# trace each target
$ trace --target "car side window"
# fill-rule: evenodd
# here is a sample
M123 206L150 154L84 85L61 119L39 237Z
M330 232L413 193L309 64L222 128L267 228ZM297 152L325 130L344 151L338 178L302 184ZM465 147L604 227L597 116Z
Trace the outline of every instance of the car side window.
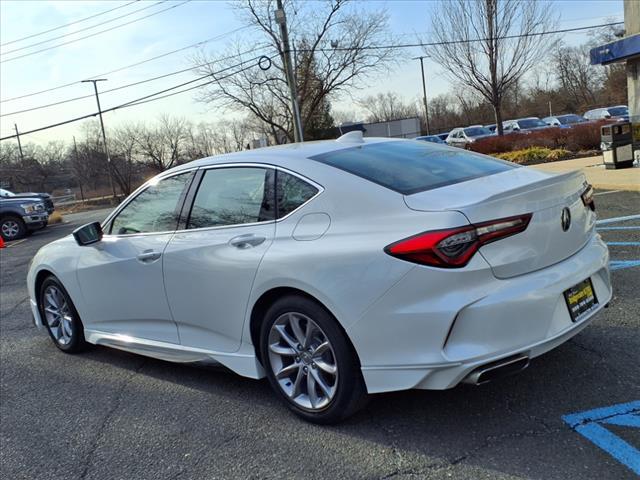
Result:
M276 171L277 181L277 185L276 189L278 218L284 217L305 203L318 193L318 189L312 185L300 178L282 171Z
M197 191L187 225L188 229L247 224L275 220L274 170L269 168L253 167L229 167L210 169L206 170Z
M129 234L171 231L176 229L182 204L181 199L195 172L188 172L163 179L156 183L149 186L126 205L111 222L110 233L118 235Z

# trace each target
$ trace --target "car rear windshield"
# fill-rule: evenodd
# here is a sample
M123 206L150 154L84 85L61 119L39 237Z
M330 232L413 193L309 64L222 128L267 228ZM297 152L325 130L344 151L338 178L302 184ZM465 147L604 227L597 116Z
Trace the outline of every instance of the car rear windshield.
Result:
M580 123L585 121L585 119L584 118L579 116L580 115L562 115L564 116L560 116L556 117L561 124L566 125L564 124Z
M465 128L464 131L467 136L472 137L480 136L485 135L491 135L492 133L489 129L482 127L471 127L469 128Z
M629 114L628 112L628 108L626 107L613 107L607 109L611 116L624 116Z
M544 122L539 119L521 119L523 120L518 120L518 124L519 124L521 128L530 128L541 127L545 127L547 126Z
M390 141L348 148L310 157L311 159L343 170L402 194L408 195L506 171L517 167L516 165L463 150L450 149L425 142L411 141Z

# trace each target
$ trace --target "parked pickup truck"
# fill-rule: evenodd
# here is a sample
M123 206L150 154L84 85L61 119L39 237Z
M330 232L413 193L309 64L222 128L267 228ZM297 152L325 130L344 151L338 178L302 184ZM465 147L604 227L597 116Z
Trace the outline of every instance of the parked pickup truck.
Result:
M21 238L36 230L44 228L47 226L49 216L42 198L36 197L24 197L20 196L8 197L0 196L0 234L4 240L13 240Z
M36 193L32 192L22 193L16 193L0 188L0 198L39 198L44 205L46 210L49 215L55 210L53 202L50 195L46 193Z

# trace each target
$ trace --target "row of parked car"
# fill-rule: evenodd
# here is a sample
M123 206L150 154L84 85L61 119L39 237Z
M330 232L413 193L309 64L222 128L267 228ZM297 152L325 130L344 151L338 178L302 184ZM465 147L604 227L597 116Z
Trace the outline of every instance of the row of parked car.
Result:
M14 193L4 189L0 189L0 235L4 241L9 241L19 239L35 231L47 227L49 216L54 210L54 205L50 195L46 193L36 193L32 192L24 193Z
M577 124L608 119L620 121L628 121L629 117L628 107L624 105L600 108L587 111L584 115L570 114L551 116L541 119L537 117L529 117L504 121L502 125L505 134L516 133L524 133L553 127L558 128L570 128ZM469 144L481 139L496 135L496 124L478 125L456 128L449 132L433 135L417 137L416 139L435 143L445 143L449 145L464 148Z

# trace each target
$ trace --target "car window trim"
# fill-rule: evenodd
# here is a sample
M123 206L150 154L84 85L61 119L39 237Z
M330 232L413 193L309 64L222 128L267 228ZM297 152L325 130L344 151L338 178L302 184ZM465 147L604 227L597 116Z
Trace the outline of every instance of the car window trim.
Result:
M207 170L211 170L215 168L202 167L199 171L198 180L193 190L193 194L190 199L184 225L181 230L175 230L182 232L205 230L214 228L233 227L251 225L257 225L271 223L275 221L275 217L273 220L267 220L255 222L242 223L226 225L222 225L194 228L188 228L189 222L194 205L196 197ZM270 168L265 165L246 166L244 165L232 164L231 166L225 168L259 168L265 170L275 170ZM272 185L275 190L275 174L271 178ZM275 211L277 211L276 205L274 204Z
M192 179L181 209L181 217L177 226L182 228L182 215L188 205L190 213L195 198L196 186L200 183L195 181L200 173L200 181L206 170L218 168L235 167L250 167L269 168L290 174L308 183L318 189L317 193L288 214L279 219L260 222L208 227L195 229L177 228L178 229L158 232L149 232L126 234L117 234L105 233L104 237L115 238L122 238L138 236L158 235L170 233L178 233L191 232L214 229L233 228L281 222L287 219L307 204L323 193L326 189L321 184L299 173L278 165L253 162L234 162L191 167L166 175L160 174L159 181L192 171L197 171ZM110 231L113 219L132 201L141 193L150 186L151 179L140 186L131 194L129 199L117 207L101 224L105 232Z
M157 183L166 179L183 174L198 170L198 166L163 175L159 177L155 177L144 183L134 191L126 201L122 203L103 221L101 225L105 233L104 236L117 238L139 236L157 235L171 233L177 230L171 230L155 232L145 232L126 234L112 234L113 221L119 214L123 210L134 200L151 186L151 181L157 178ZM181 201L180 212L183 210L186 197L185 192L190 191L195 175L191 179L189 187L184 190L178 200L178 204Z
M202 173L199 180L201 182L206 170L234 167L257 168L271 169L275 171L274 180L275 184L278 170L296 177L318 189L316 194L300 205L295 209L283 217L259 222L233 224L231 225L224 225L187 229L186 226L188 222L185 222L182 229L176 230L176 233L196 232L210 230L216 230L228 228L235 228L249 226L263 225L280 222L286 219L324 192L324 187L318 183L301 174L280 166L271 164L254 162L248 163L230 163L209 165L198 167ZM198 187L194 187L193 195L188 195L188 202L185 207L188 205L188 211L190 215L195 199L195 195ZM278 210L277 197L276 197L276 214ZM274 197L276 194L276 185L274 185ZM194 181L191 185L196 185Z

